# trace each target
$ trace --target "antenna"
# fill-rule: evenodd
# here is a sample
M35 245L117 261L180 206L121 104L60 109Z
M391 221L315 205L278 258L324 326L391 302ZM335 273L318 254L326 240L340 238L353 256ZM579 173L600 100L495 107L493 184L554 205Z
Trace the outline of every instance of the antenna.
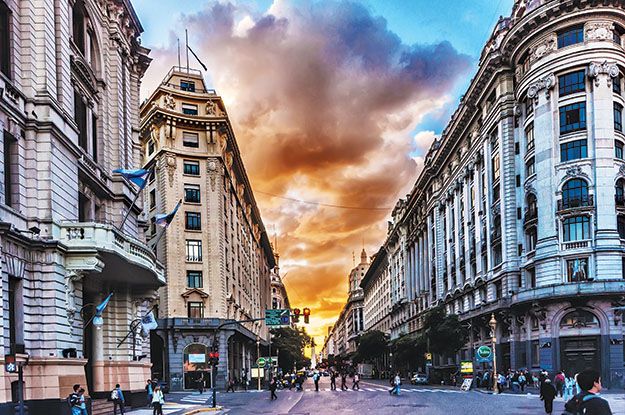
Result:
M177 38L177 42L178 56L178 67L179 69L181 65L180 52L180 43L179 38Z
M352 251L352 258L353 262L353 266L354 268L356 264L355 263L355 253L356 252Z
M187 74L189 74L189 54L188 37L188 33L187 29L185 29L186 45L186 58Z

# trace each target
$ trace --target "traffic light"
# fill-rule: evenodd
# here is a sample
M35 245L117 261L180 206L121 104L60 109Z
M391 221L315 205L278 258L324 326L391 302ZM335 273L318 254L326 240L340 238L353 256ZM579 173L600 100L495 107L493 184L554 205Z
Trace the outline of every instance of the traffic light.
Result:
M310 309L307 307L303 309L304 321L307 325L309 323Z
M293 308L292 322L294 323L298 323L299 321L299 317L301 313L301 311L299 308L295 308L294 310Z
M219 352L211 352L213 351L209 352L209 364L213 366L217 366L219 362Z

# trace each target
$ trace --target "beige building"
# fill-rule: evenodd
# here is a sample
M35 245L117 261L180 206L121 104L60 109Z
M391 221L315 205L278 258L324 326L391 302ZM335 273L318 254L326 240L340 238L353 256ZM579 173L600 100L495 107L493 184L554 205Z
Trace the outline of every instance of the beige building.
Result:
M137 168L140 164L138 132L139 83L150 61L138 36L143 30L128 0L30 1L0 0L0 150L2 158L0 180L0 232L2 289L0 293L1 330L0 356L15 355L19 361L29 359L25 369L25 398L31 414L58 413L74 382L87 387L91 398L105 398L116 383L121 383L130 405L136 395L145 394L143 385L150 372L149 343L141 335L118 346L118 340L125 336L132 321L143 316L156 297L156 289L165 283L164 270L145 243L141 207L134 206L122 230L117 229L138 190L134 185L110 171L117 168ZM0 414L13 413L17 376L0 371ZM103 315L102 327L87 323L97 305L112 291L113 296Z
M153 179L145 189L145 206L151 226L148 236L151 243L155 243L162 229L153 223L155 214L170 212L182 198L182 204L176 216L158 245L158 258L167 266L169 285L161 290L159 307L160 329L153 339L153 346L161 358L155 363L154 372L169 379L172 390L196 388L198 381L210 385L206 355L213 346L213 334L216 326L227 320L243 320L264 317L264 310L271 307L271 277L275 260L239 151L222 99L214 91L206 88L200 71L174 67L141 108L141 138L144 166L155 171ZM231 325L218 336L220 356L218 384L223 384L227 378L249 376L251 363L256 360L256 345L257 335L264 343L268 337L267 327L260 321L238 325Z
M366 331L375 330L380 331L386 334L390 335L390 316L391 310L390 279L388 273L388 262L386 249L383 246L372 258L371 264L361 282L361 286L363 290L364 300L363 312L364 314L364 328Z
M275 256L275 266L271 272L271 294L272 300L271 304L273 309L290 309L290 304L285 286L280 275L279 260L279 255L276 251Z

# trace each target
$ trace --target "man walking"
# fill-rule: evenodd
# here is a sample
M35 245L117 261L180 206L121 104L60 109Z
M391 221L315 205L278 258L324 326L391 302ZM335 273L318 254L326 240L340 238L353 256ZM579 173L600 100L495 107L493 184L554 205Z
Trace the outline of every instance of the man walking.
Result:
M333 370L332 369L330 376L330 389L334 391L336 390L336 372Z
M592 370L585 370L577 375L577 382L582 391L565 404L566 411L573 413L583 413L589 415L613 415L608 402L597 395L602 389L601 378L599 372Z
M557 392L557 396L563 396L563 391L564 387L565 379L564 373L561 371L556 374L556 375L554 379L555 383L555 387Z
M315 387L315 391L318 392L319 390L319 386L320 374L317 370L313 375L313 379Z
M147 379L145 389L147 393L147 404L148 408L151 407L153 395L153 390L154 390L151 379Z
M355 373L353 379L352 391L353 390L359 390L359 374L357 373Z
M68 403L71 409L71 415L81 415L81 409L79 392L80 388L80 384L76 384L74 385L73 386L73 392L69 395L68 399Z
M347 374L344 370L341 374L341 390L343 391L348 390L348 388L346 384L346 380Z
M228 385L226 392L227 393L231 391L234 393L235 391L235 383L233 379L231 378L229 378ZM275 383L275 379L272 378L273 381L274 379L274 385Z
M544 401L544 406L546 414L552 414L553 410L553 402L557 394L556 389L549 378L546 378L544 382L541 384L540 391L540 399Z
M114 409L113 415L117 415L117 409L119 406L120 414L120 415L124 415L124 404L125 402L123 394L119 384L116 384L114 389L111 392L111 400L113 401Z
M272 378L269 385L271 393L270 400L274 400L275 399L277 400L276 390L277 388L276 378Z

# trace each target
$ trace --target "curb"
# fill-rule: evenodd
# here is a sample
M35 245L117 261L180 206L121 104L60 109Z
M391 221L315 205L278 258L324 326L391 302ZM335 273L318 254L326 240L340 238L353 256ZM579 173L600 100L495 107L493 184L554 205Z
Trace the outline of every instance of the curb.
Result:
M192 415L205 412L212 412L219 411L223 409L223 407L218 406L214 408L211 407L207 408L200 408L189 411L184 413L184 415Z

